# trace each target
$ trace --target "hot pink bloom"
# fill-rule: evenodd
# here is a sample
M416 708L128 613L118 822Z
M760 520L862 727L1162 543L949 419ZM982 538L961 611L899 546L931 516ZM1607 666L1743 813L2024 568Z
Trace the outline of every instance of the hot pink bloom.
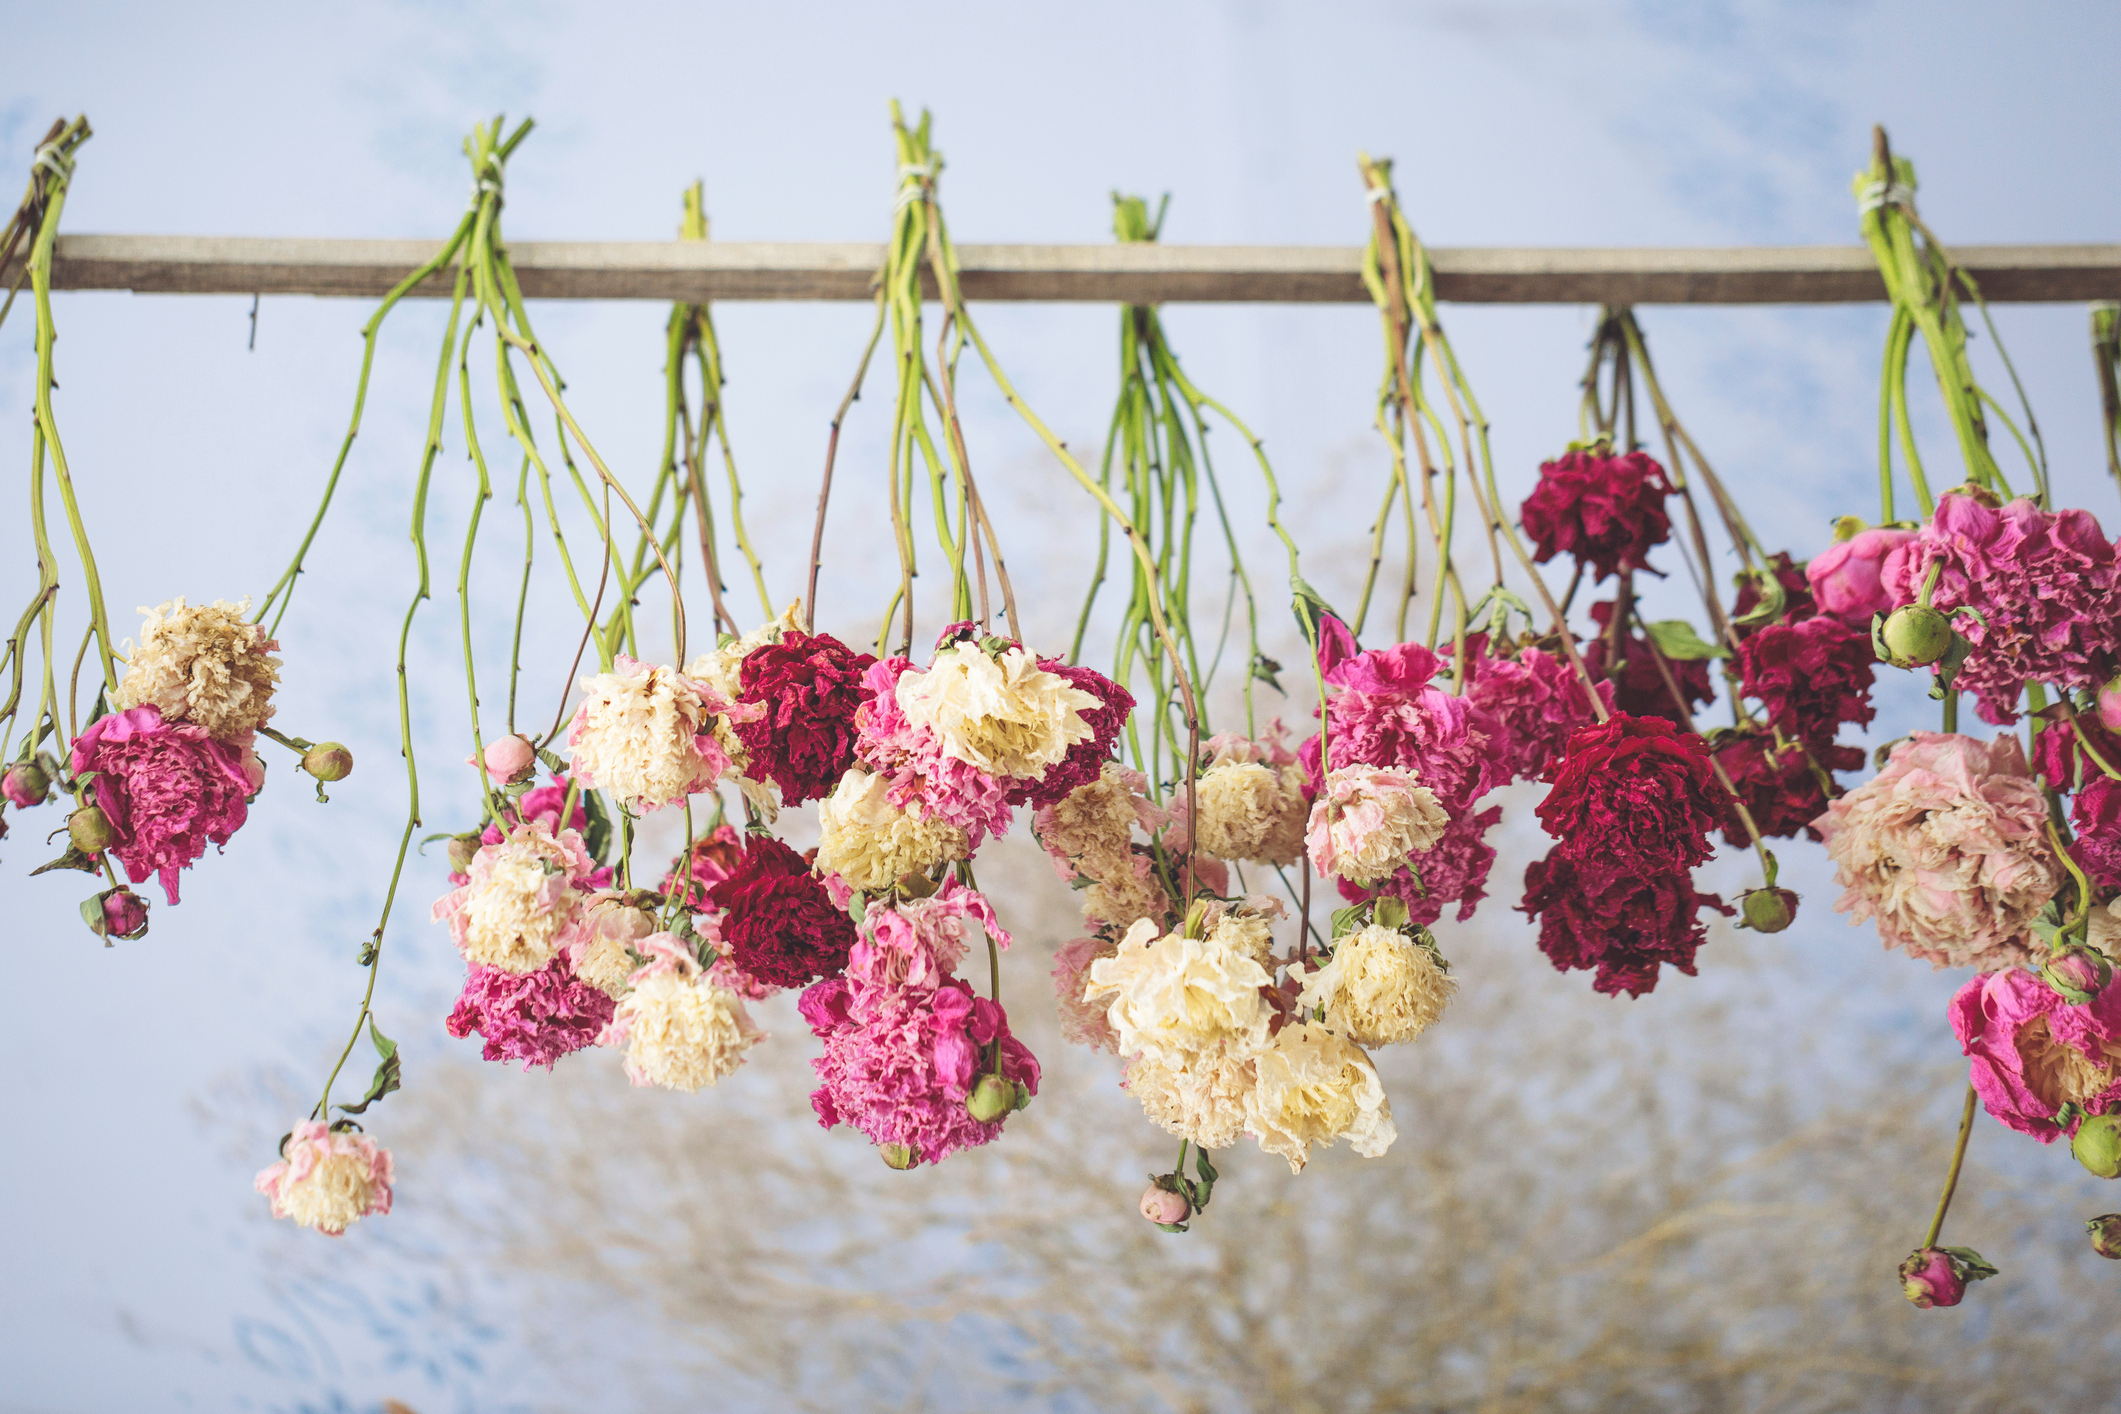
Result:
M2083 510L2043 511L2023 497L1993 509L1968 495L1950 494L1939 500L1931 523L1887 559L1882 582L1896 604L1914 603L1933 566L1942 570L1931 604L1942 611L1966 605L1980 611L1985 623L1968 614L1956 617L1953 624L1972 646L1956 681L1960 689L1976 693L1982 718L1999 726L2016 722L2018 697L2028 680L2096 690L2121 666L2121 562L2093 516Z
M74 772L99 772L93 783L97 803L109 818L119 840L113 850L135 884L156 873L171 905L178 903L178 872L202 857L208 844L225 845L247 817L247 800L254 790L245 769L246 747L210 738L202 726L164 722L157 707L145 705L103 716L74 740L71 757Z
M1881 576L1890 553L1914 539L1916 532L1882 527L1863 530L1850 539L1834 542L1805 565L1804 572L1820 611L1837 616L1852 627L1867 629L1874 615L1896 607L1896 601L1884 586Z
M1911 1254L1901 1267L1903 1291L1909 1301L1921 1309L1957 1306L1964 1297L1966 1282L1950 1254L1940 1249L1926 1248Z
M1422 645L1409 643L1358 653L1340 660L1323 673L1327 687L1341 689L1330 701L1327 720L1333 768L1359 765L1410 771L1453 816L1509 777L1506 749L1495 740L1505 733L1489 714L1467 697L1455 696L1432 685L1444 662ZM1317 736L1307 739L1298 751L1314 791L1319 781L1319 745Z
M465 986L445 1026L451 1036L461 1039L476 1031L484 1038L483 1058L489 1061L522 1061L526 1071L540 1064L549 1070L559 1057L594 1044L600 1031L611 1019L615 1003L610 995L577 979L565 957L557 957L542 969L522 975L478 964L470 965Z
M2088 779L2072 799L2070 820L2077 836L2071 853L2092 881L2111 888L2121 886L2121 783L2101 773Z
M1496 859L1496 850L1485 841L1486 833L1502 819L1502 807L1496 806L1455 819L1433 846L1412 855L1407 865L1369 891L1339 880L1340 894L1351 903L1375 895L1395 896L1407 905L1411 923L1426 927L1440 919L1449 904L1456 903L1455 921L1468 921L1485 895L1485 886Z
M1971 978L1951 1000L1950 1024L1970 1061L1970 1080L1990 1114L2007 1126L2047 1143L2074 1133L2084 1114L2103 1114L2121 1104L2121 987L2107 986L2084 1005L2072 1005L2037 975L2014 968ZM2065 1123L2059 1119L2064 1104L2077 1106Z
M1566 659L1537 648L1524 648L1514 657L1489 657L1486 635L1473 635L1467 641L1469 679L1465 696L1476 711L1485 713L1491 726L1491 744L1508 776L1525 780L1540 780L1576 730L1596 720L1583 684ZM1600 679L1597 690L1609 709L1613 706L1613 684Z

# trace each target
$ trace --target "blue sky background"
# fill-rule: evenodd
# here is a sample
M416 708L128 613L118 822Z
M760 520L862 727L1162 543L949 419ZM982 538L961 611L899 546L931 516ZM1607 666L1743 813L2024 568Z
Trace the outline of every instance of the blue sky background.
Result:
M510 168L506 228L517 239L657 239L673 232L683 186L703 176L717 239L881 240L895 183L885 100L934 108L952 233L961 241L1106 240L1111 189L1173 194L1171 241L1354 244L1364 233L1356 150L1391 155L1416 229L1436 245L1852 243L1850 182L1879 120L1919 166L1925 217L1956 242L2112 241L2121 223L2111 164L2118 13L2098 4L1073 4L1064 5L370 4L356 7L0 4L18 59L0 92L0 152L22 161L54 114L86 112L95 125L66 214L71 232L439 237L460 213L468 183L459 142L497 109L540 124ZM403 524L441 312L427 304L392 318L343 500L284 634L283 730L348 741L362 765L324 810L282 769L226 856L204 860L146 941L102 951L79 928L73 875L27 881L46 821L14 815L0 870L17 1005L0 1043L12 1161L1 1180L0 1409L358 1407L391 1389L459 1408L538 1402L541 1378L488 1274L445 1261L450 1235L409 1215L355 1230L361 1277L300 1279L247 1183L283 1124L275 1075L312 1076L355 1002L352 950L376 908L401 805L388 663L410 573ZM57 409L122 636L136 604L261 594L277 575L345 428L366 304L287 297L263 305L251 353L248 299L60 295ZM1879 308L1646 310L1665 386L1768 540L1811 554L1839 513L1872 514ZM1367 308L1215 307L1167 315L1194 378L1240 409L1274 452L1314 580L1343 590L1385 460L1369 428L1377 335ZM732 305L718 309L735 438L776 597L791 593L826 425L867 329L860 306ZM1573 431L1587 309L1446 309L1515 493ZM658 453L662 307L612 304L538 308L584 423L621 474L643 485ZM1090 534L1073 492L981 380L967 378L967 429L1029 591L1079 583ZM2114 521L2081 306L1998 311L2046 434L2058 498ZM1110 309L1017 306L981 315L1025 395L1071 442L1094 443L1113 396ZM1937 1049L1948 979L1888 958L1834 917L1818 849L1785 850L1809 900L1789 947L1809 950L1822 993L1879 988L1852 1004L1875 1034ZM382 993L414 1072L450 1045L439 1029L459 965L425 915L426 877L399 922ZM452 601L440 592L415 636L426 761L460 757ZM858 481L836 515L823 618L869 622L882 560ZM27 410L31 322L24 306L0 333L0 404ZM842 467L875 467L885 438L876 396L850 430ZM436 509L440 546L465 505L455 440ZM428 821L446 829L468 782L437 769ZM1055 599L1030 611L1033 638L1064 635L1074 608ZM1919 696L1900 683L1877 740L1913 725ZM507 583L505 548L482 571L481 590ZM418 1252L418 1279L391 1277L392 1254ZM5 565L32 573L20 526ZM407 1189L433 1179L402 1153Z

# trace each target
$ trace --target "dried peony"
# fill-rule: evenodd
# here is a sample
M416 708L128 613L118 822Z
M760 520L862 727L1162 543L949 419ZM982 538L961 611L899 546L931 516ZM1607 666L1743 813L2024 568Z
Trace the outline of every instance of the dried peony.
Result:
M1859 747L1822 744L1809 748L1793 741L1778 746L1773 733L1754 729L1712 736L1713 753L1764 838L1793 838L1801 833L1815 840L1822 838L1812 823L1827 806L1829 794L1821 773L1862 770L1868 757ZM1737 848L1749 848L1752 839L1735 809L1730 810L1723 831L1725 840Z
M887 777L851 766L834 791L819 806L820 838L817 860L819 868L839 875L852 890L867 892L882 890L906 874L924 874L940 863L969 857L970 851L964 832L944 822L925 818L918 802L901 809L889 801Z
M1160 933L1171 918L1174 906L1172 895L1148 853L1132 853L1125 858L1123 866L1109 873L1096 874L1083 893L1083 915L1090 922L1124 930L1142 921L1151 922ZM1212 862L1196 858L1195 866Z
M1198 849L1224 860L1254 860L1273 865L1289 866L1303 856L1308 810L1301 769L1293 763L1274 767L1253 760L1214 765L1199 775L1194 785L1200 817Z
M1012 942L983 894L948 878L928 898L870 902L844 972L857 1002L865 1002L877 994L933 991L955 971L968 949L967 927L974 924L1002 951Z
M625 1048L624 1068L632 1084L692 1092L714 1084L742 1064L745 1051L762 1039L739 996L703 974L685 941L669 933L656 933L642 940L639 950L651 960L632 977L630 990L617 1005L597 1044Z
M2018 696L2028 681L2089 689L2100 687L2121 665L2121 562L2093 516L2083 510L2043 511L2026 498L1993 509L1970 495L1948 494L1939 500L1930 524L1888 558L1881 581L1896 605L1914 603L1933 568L1941 572L1929 602L1942 612L1969 605L1981 614L1957 616L1952 623L1971 646L1954 685L1976 694L1981 717L1998 726L2016 722Z
M540 822L515 825L500 843L482 846L473 858L464 883L434 903L432 918L449 923L454 941L467 961L519 975L541 970L570 939L569 930L580 912L584 886L594 866L575 830L563 830L556 838Z
M1881 579L1885 564L1892 552L1915 538L1915 532L1888 527L1859 530L1853 537L1836 541L1807 563L1804 572L1820 612L1834 615L1850 626L1867 630L1875 614L1890 611L1899 602L1886 589Z
M1940 966L1968 966L1989 972L2031 960L2036 952L2029 926L2058 888L2063 875L2048 845L2046 804L2014 736L1983 742L1955 734L1918 733L1896 746L1880 774L1831 803L1817 821L1844 892L1835 907L1856 922L1874 918L1883 942Z
M1616 713L1607 722L1579 729L1551 774L1552 788L1536 809L1544 830L1561 843L1559 851L1578 861L1593 857L1616 868L1633 868L1647 873L1684 871L1706 860L1713 851L1707 834L1724 821L1729 797L1714 779L1706 744L1699 736L1679 733L1667 720Z
M128 645L127 669L109 704L117 712L152 704L166 721L194 724L217 740L249 743L249 734L271 718L280 660L271 656L280 646L247 617L252 604L248 596L234 604L221 600L193 608L181 597L142 612L145 616L138 646Z
M1661 466L1641 450L1617 456L1604 443L1596 447L1573 451L1541 465L1538 484L1521 508L1521 525L1536 546L1535 560L1543 564L1561 553L1594 570L1596 581L1644 567L1649 549L1669 539L1670 523L1663 502L1674 492Z
M1614 605L1610 601L1592 604L1590 612L1601 632L1580 642L1580 651L1593 678L1611 684L1611 709L1635 717L1658 717L1684 727L1683 718L1696 708L1716 702L1707 660L1668 659L1666 665L1686 700L1686 712L1682 712L1646 638L1631 628L1623 634L1617 672L1612 666L1610 623Z
M1343 898L1353 903L1375 896L1391 896L1404 902L1414 925L1427 926L1441 918L1448 905L1456 903L1456 921L1469 921L1486 893L1486 885L1497 851L1485 841L1486 833L1502 819L1502 808L1497 806L1455 818L1431 847L1414 853L1399 870L1368 888L1340 879L1337 886Z
M606 991L577 976L564 957L557 957L537 971L521 975L478 964L470 966L465 986L445 1025L449 1035L461 1039L475 1032L484 1037L483 1058L488 1061L522 1061L526 1071L540 1064L549 1070L559 1057L593 1045L613 1014L613 998Z
M635 896L609 889L594 892L580 904L579 921L565 950L569 968L583 981L615 998L622 994L639 963L637 955L641 941L657 930L654 913L633 901ZM710 931L714 926L710 920L703 920Z
M902 809L918 804L924 817L953 825L965 833L969 849L976 849L987 836L1005 834L1013 818L1010 802L1020 784L948 755L942 738L932 727L913 723L901 709L896 685L917 675L909 660L895 656L873 664L861 678L865 699L855 713L859 755L865 764L890 777L889 801Z
M269 1198L274 1218L286 1218L331 1237L341 1236L352 1223L369 1214L388 1215L392 1205L393 1162L389 1151L355 1130L332 1131L323 1121L308 1120L298 1123L282 1145L282 1158L256 1175L255 1191Z
M1038 809L1033 816L1034 833L1057 864L1068 865L1062 876L1071 879L1078 871L1094 875L1102 869L1117 868L1130 854L1137 825L1152 836L1170 819L1167 813L1148 799L1146 777L1116 762L1105 763L1098 778L1079 786L1055 804Z
M601 787L638 812L682 802L689 794L710 789L730 765L714 735L712 719L728 705L703 685L670 668L649 665L620 654L612 671L581 680L585 697L573 718L568 737L575 775L584 787Z
M1057 948L1052 974L1063 1041L1117 1054L1117 1035L1109 1021L1110 997L1092 1000L1086 998L1087 973L1093 962L1116 955L1117 941L1083 936L1069 941Z
M2121 783L2102 774L2087 780L2072 798L2070 818L2076 837L2071 853L2081 869L2096 883L2109 888L2121 887Z
M1521 649L1514 657L1489 657L1486 635L1467 637L1468 679L1464 696L1498 728L1491 740L1507 778L1540 780L1576 730L1597 720L1585 688L1567 660L1534 647ZM1613 685L1599 678L1596 686L1609 711L1613 705Z
M1761 701L1770 724L1789 736L1805 742L1830 743L1843 723L1867 724L1875 714L1870 698L1876 659L1868 633L1858 631L1832 617L1818 616L1794 624L1778 623L1761 626L1743 639L1738 655L1744 693Z
M773 781L789 806L820 797L832 790L855 757L855 714L863 699L863 674L877 661L870 655L857 652L833 637L788 630L778 641L756 647L742 660L740 702L750 711L730 714L731 727L748 755L750 778Z
M1509 775L1496 741L1504 729L1468 698L1452 695L1432 684L1445 663L1422 645L1409 643L1340 658L1322 672L1327 687L1339 689L1329 703L1327 723L1333 767L1364 765L1410 771L1454 816ZM1318 782L1319 744L1316 736L1304 741L1300 754L1310 783Z
M1178 1066L1188 1058L1228 1040L1240 1049L1264 1045L1271 1017L1259 989L1271 984L1271 976L1254 955L1252 937L1242 928L1219 927L1204 937L1188 937L1178 931L1159 937L1156 925L1145 918L1131 925L1112 956L1091 962L1084 997L1091 1002L1110 997L1109 1019L1121 1054L1148 1053Z
M1655 989L1663 965L1669 964L1684 975L1695 975L1694 957L1706 934L1699 910L1708 907L1729 916L1734 911L1716 896L1695 891L1689 871L1664 867L1643 871L1630 867L1602 867L1599 861L1572 861L1558 846L1548 857L1528 864L1521 912L1540 918L1539 948L1558 971L1595 970L1594 991L1639 996Z
M742 664L752 651L762 646L779 643L789 635L803 631L802 604L796 599L776 618L739 637L729 637L711 652L698 657L685 667L685 676L707 684L724 700L736 703L742 696Z
M1313 864L1320 872L1367 887L1392 875L1406 864L1410 855L1436 844L1450 821L1435 794L1406 771L1350 766L1333 769L1310 816L1307 843Z
M1028 803L1037 808L1058 802L1081 785L1096 780L1113 753L1115 743L1136 701L1126 689L1092 669L1044 658L1038 665L1045 671L1065 680L1070 686L1097 699L1099 705L1079 712L1090 734L1069 747L1062 760L1035 778L1014 781L1008 797L1011 803Z
M852 921L838 908L801 856L777 839L764 835L750 836L735 873L707 889L710 900L726 912L720 928L737 966L751 977L774 986L791 988L841 971L856 935Z
M1210 1150L1235 1144L1247 1124L1246 1102L1258 1085L1256 1062L1260 1047L1223 1040L1177 1064L1149 1052L1132 1057L1125 1070L1121 1085L1140 1103L1146 1116L1166 1131Z
M2071 1005L2036 974L2013 968L1972 977L1954 996L1949 1007L1952 1027L1970 1061L1970 1079L1990 1114L2009 1127L2047 1143L2074 1133L2084 1114L2098 1115L2121 1106L2121 987L2107 986L2084 1005ZM2064 1104L2077 1107L2062 1118Z
M1093 739L1094 731L1083 715L1106 706L1097 695L1081 690L1060 674L1048 670L1018 645L993 658L977 642L960 642L938 652L925 672L907 672L898 679L895 691L898 705L909 724L934 730L944 755L995 777L1037 778L1061 762L1075 744Z
M1372 923L1336 939L1331 960L1304 975L1297 1006L1304 1012L1323 1006L1325 1026L1365 1047L1412 1041L1439 1018L1457 986L1433 948L1405 932Z
M208 844L224 845L247 819L247 801L256 789L246 769L248 747L214 739L203 725L167 722L151 703L108 714L91 723L72 743L71 764L75 774L94 772L93 793L117 837L112 849L134 884L156 874L170 904L179 902L178 873L203 856Z
M1284 1026L1256 1061L1257 1085L1244 1101L1248 1128L1264 1149L1288 1159L1293 1173L1302 1171L1314 1146L1326 1146L1344 1137L1362 1157L1380 1157L1397 1137L1388 1102L1373 1063L1359 1046L1322 1025L1306 1021Z

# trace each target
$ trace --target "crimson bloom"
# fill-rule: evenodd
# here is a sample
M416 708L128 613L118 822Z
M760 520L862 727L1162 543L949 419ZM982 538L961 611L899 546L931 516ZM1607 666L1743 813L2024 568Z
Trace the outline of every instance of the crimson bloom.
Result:
M793 805L828 795L854 759L856 738L854 714L863 701L862 675L876 660L870 655L856 652L834 637L791 630L777 643L762 644L742 659L739 703L753 710L730 713L730 726L745 749L752 779L769 779L780 787L783 802Z
M1715 756L1764 838L1793 838L1801 834L1815 841L1823 838L1811 823L1825 811L1830 797L1813 762L1828 773L1862 770L1866 758L1861 748L1828 744L1809 747L1794 741L1778 746L1771 732L1751 730L1720 737L1712 747ZM1733 808L1724 827L1724 839L1738 848L1751 847L1751 837Z
M74 773L97 772L93 785L97 802L111 822L118 838L113 850L134 884L156 874L170 904L178 903L178 872L202 857L208 844L224 845L247 818L247 800L255 789L245 770L245 748L211 738L203 727L164 721L158 708L149 704L105 715L75 738L70 756Z
M1706 906L1729 916L1733 910L1714 895L1695 892L1689 871L1669 868L1635 869L1569 859L1560 848L1527 866L1522 911L1540 920L1539 947L1558 971L1595 970L1594 989L1604 994L1638 996L1653 990L1666 963L1688 976L1696 975L1695 954L1706 933L1699 911Z
M1551 773L1552 789L1536 810L1544 829L1561 843L1559 850L1575 860L1593 859L1646 874L1679 872L1705 861L1713 851L1707 837L1725 818L1726 798L1714 780L1706 742L1698 735L1682 734L1667 721L1615 713L1607 722L1582 728L1571 737L1565 754Z
M708 899L725 911L720 930L737 966L749 977L777 987L792 988L843 970L856 935L849 916L834 905L822 882L811 871L802 856L779 840L763 834L749 837L734 873L708 887Z
M1650 548L1669 539L1670 523L1663 503L1673 492L1662 467L1642 451L1616 455L1604 447L1571 452L1541 465L1538 484L1521 508L1521 525L1537 546L1536 560L1543 564L1562 552L1593 569L1598 580L1642 568Z
M1830 616L1816 616L1797 623L1772 623L1759 627L1741 641L1738 657L1744 693L1761 700L1771 723L1789 736L1808 742L1831 742L1841 723L1867 724L1876 713L1869 700L1876 657L1869 636Z
M1011 780L1006 800L1009 805L1029 804L1038 809L1055 805L1081 786L1099 778L1104 762L1112 756L1115 742L1136 702L1127 689L1092 669L1053 659L1040 659L1039 667L1067 680L1071 686L1099 698L1101 706L1080 713L1093 735L1070 746L1064 758L1038 778Z

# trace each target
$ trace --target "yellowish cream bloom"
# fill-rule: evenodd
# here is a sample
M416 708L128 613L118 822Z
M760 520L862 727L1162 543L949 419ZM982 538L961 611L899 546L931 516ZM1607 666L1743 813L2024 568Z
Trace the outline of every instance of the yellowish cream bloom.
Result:
M1313 1149L1345 1137L1360 1156L1375 1157L1383 1154L1397 1137L1387 1100L1373 1063L1359 1046L1315 1022L1286 1024L1256 1061L1257 1085L1244 1101L1248 1127L1263 1149L1288 1159L1293 1173L1302 1171Z
M576 713L568 738L577 775L587 784L602 787L639 812L681 802L689 794L710 788L729 763L711 733L715 719L698 683L669 667L655 666L620 657L616 670L581 680L585 698Z
M649 911L626 902L626 895L616 890L599 890L588 897L568 950L570 965L578 978L616 998L623 995L633 972L641 965L634 946L655 931L655 918Z
M1326 1026L1366 1047L1411 1041L1437 1020L1455 993L1456 983L1431 950L1403 932L1371 923L1338 939L1330 962L1304 976L1298 1006L1306 1012L1324 1006Z
M1146 1116L1172 1134L1209 1149L1228 1147L1238 1139L1246 1124L1246 1100L1257 1084L1254 1049L1225 1041L1176 1065L1146 1053L1135 1057L1127 1067L1122 1084L1142 1106Z
M1144 922L1160 934L1171 917L1172 901L1148 856L1130 853L1106 872L1087 876L1094 881L1082 892L1084 917L1090 922L1125 930Z
M762 1038L737 993L715 984L694 965L673 966L663 960L640 970L600 1041L626 1046L624 1067L631 1082L638 1086L652 1085L690 1093L711 1085L732 1072L743 1062L744 1052Z
M1414 853L1435 844L1449 824L1449 818L1432 791L1417 784L1410 772L1359 765L1332 769L1309 818L1308 847L1313 862L1320 871L1367 888L1394 874Z
M1037 659L1019 646L1008 649L997 661L975 642L961 642L937 654L927 671L904 673L895 687L898 704L911 724L933 728L945 754L997 777L1036 778L1061 760L1071 746L1094 735L1081 713L1101 706L1100 699L1039 666Z
M568 939L567 932L578 916L582 894L571 885L574 875L587 869L589 861L572 829L557 839L534 821L516 825L502 842L483 847L473 858L466 884L436 904L435 917L448 919L466 960L522 975L545 966Z
M1209 767L1194 783L1200 821L1198 846L1209 855L1228 860L1254 860L1283 866L1294 863L1303 853L1306 816L1301 768L1294 765L1277 766L1257 761L1234 761Z
M195 724L218 740L232 740L252 731L272 717L280 660L270 655L278 646L260 626L247 621L252 602L247 596L234 604L221 600L193 608L181 596L152 609L140 608L145 617L138 646L128 644L127 670L109 704L117 712L144 705L156 706L165 720Z
M1265 1045L1271 1010L1258 991L1272 980L1244 940L1225 931L1194 939L1176 931L1158 938L1157 925L1144 918L1130 926L1114 956L1091 962L1084 999L1112 998L1108 1018L1117 1036L1120 1054L1148 1053L1169 1064L1183 1066L1188 1058L1227 1042L1241 1051Z
M946 822L924 818L917 804L903 811L888 800L889 778L852 766L819 807L820 837L817 867L838 875L851 888L862 893L882 890L907 873L923 873L939 863L968 857L969 851L964 831Z

